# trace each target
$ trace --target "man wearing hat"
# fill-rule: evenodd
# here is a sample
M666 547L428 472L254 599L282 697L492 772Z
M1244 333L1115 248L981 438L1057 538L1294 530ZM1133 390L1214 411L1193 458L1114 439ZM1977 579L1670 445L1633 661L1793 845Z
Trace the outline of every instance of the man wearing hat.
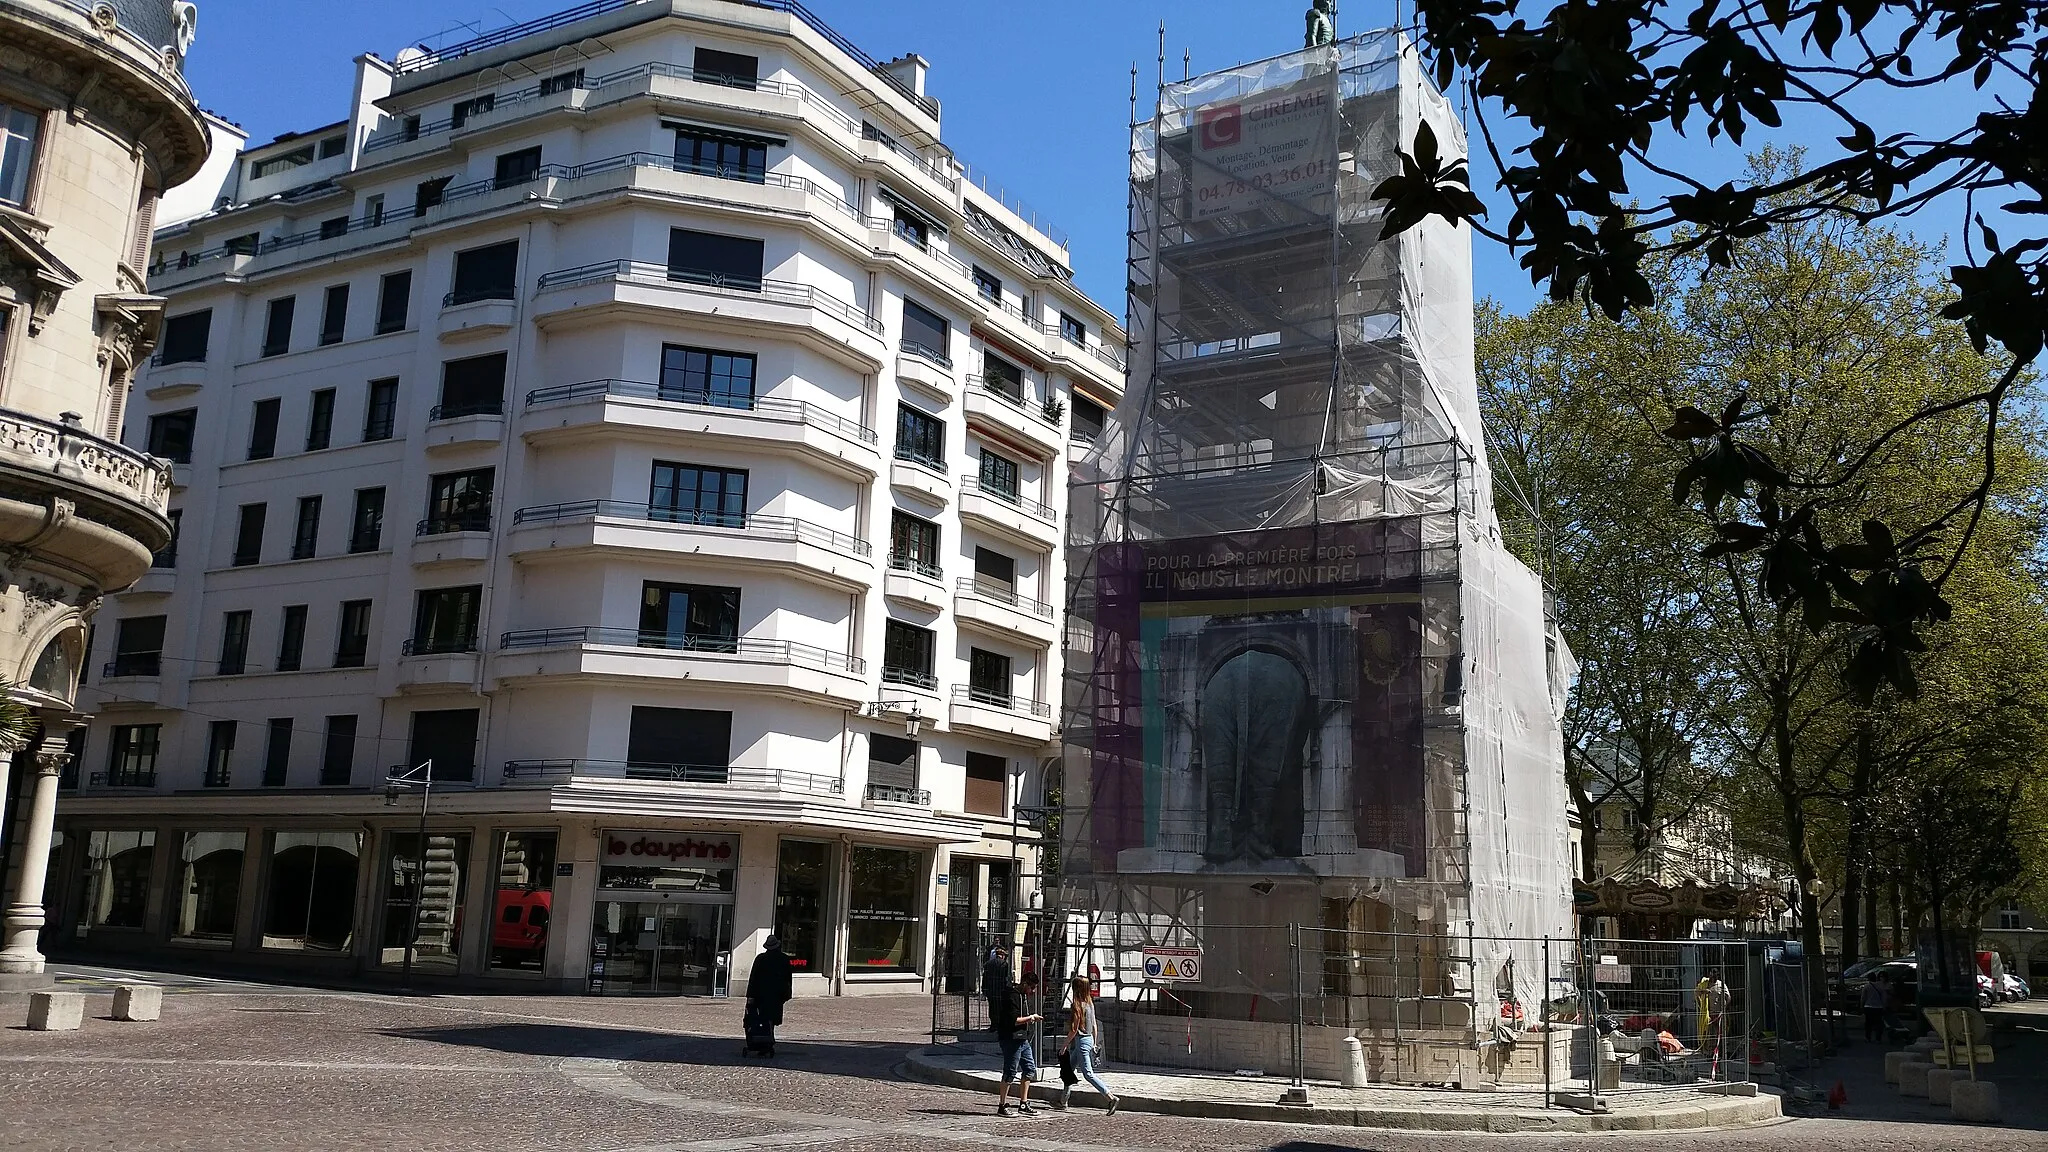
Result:
M774 1056L774 1030L782 1021L783 1007L792 995L792 965L777 936L770 935L765 942L763 951L754 961L747 985L745 1018L746 1044L742 1054L757 1054L768 1059Z

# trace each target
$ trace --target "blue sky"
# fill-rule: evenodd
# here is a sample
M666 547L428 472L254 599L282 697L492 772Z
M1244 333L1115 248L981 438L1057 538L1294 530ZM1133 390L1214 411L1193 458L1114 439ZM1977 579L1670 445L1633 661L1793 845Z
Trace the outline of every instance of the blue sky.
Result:
M1122 313L1127 129L1131 64L1139 66L1140 108L1148 107L1161 19L1167 22L1168 78L1179 78L1184 50L1197 73L1299 47L1306 0L1033 0L1029 3L947 0L806 0L813 11L879 59L915 50L932 62L930 89L943 104L944 135L960 155L1069 234L1079 283L1114 312ZM436 45L573 6L574 0L359 0L345 5L266 0L204 0L188 79L203 105L245 126L257 142L338 119L350 95L354 56L371 50L387 58L418 41ZM1474 238L1475 292L1520 311L1539 297L1510 255L1483 238ZM1953 118L1983 98L1975 93L1918 93L1902 112L1888 107L1879 132L1905 116L1928 123ZM1741 150L1680 140L1675 145L1688 164L1728 177L1738 174ZM1340 31L1355 31L1390 21L1394 7L1351 0L1340 5ZM1836 136L1834 126L1794 120L1783 131L1749 137L1748 146ZM1954 205L1942 205L1910 226L1935 241L1956 229L1961 218ZM1480 157L1474 169L1495 225L1506 225L1505 199L1490 187L1491 167Z

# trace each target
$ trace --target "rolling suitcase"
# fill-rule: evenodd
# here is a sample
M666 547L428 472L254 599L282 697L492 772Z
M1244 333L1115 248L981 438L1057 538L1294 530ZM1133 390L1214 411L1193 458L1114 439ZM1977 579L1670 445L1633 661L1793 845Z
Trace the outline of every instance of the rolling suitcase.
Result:
M749 1003L744 1011L743 1024L745 1039L742 1056L772 1057L774 1053L774 1027L756 1005Z

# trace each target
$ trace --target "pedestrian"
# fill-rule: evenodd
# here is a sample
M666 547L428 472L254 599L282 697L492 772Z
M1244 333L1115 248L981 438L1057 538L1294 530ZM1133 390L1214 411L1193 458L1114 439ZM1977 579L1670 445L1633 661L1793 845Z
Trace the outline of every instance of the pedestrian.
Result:
M1008 1099L1012 1081L1017 1084L1016 1114L1030 1115L1035 1111L1028 1101L1028 1087L1039 1072L1030 1036L1030 1025L1043 1019L1041 1015L1027 1012L1021 990L1012 978L1006 950L998 945L990 950L983 972L984 991L988 1000L991 1026L996 1035L1002 1056L1002 1076L999 1091L997 1114L1003 1117L1013 1115Z
M1887 1035L1887 1013L1888 993L1885 976L1880 973L1869 978L1863 991L1861 1001L1865 1018L1865 1041L1882 1041Z
M783 1007L792 997L792 963L782 948L779 936L770 935L764 943L764 950L755 960L748 979L744 1025L747 1039L742 1055L757 1054L765 1058L773 1058L775 1054L774 1029L782 1023Z
M1711 1041L1726 1034L1726 1014L1732 1001L1732 993L1722 978L1720 968L1709 970L1697 983L1695 990L1698 1024L1699 1048L1708 1049Z
M1072 1005L1063 1056L1070 1058L1075 1072L1106 1099L1106 1114L1113 1115L1120 1107L1120 1099L1110 1091L1095 1069L1094 1056L1100 1039L1100 1023L1092 986L1087 976L1077 975L1071 978ZM1069 1083L1062 1089L1056 1108L1065 1111L1073 1087Z

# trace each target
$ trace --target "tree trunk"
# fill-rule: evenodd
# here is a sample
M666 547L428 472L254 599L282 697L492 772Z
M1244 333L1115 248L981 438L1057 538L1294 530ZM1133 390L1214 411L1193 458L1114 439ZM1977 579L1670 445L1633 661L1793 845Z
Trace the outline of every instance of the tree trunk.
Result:
M1862 918L1864 925L1863 950L1865 955L1873 959L1885 958L1885 951L1881 945L1879 931L1879 891L1876 874L1872 871L1865 874Z
M1799 924L1808 987L1809 1015L1806 1031L1809 1044L1816 1047L1825 1042L1825 1034L1817 1034L1811 1023L1828 1007L1826 971L1823 962L1824 948L1819 901L1816 892L1817 871L1812 855L1804 806L1805 795L1799 784L1790 719L1792 695L1783 681L1773 684L1771 727L1777 780L1787 840L1786 844L1798 886Z
M1895 956L1903 955L1908 949L1904 914L1904 902L1897 857L1894 852L1892 867L1888 874L1892 932L1891 953Z
M1867 883L1868 795L1874 774L1873 734L1868 714L1859 718L1853 767L1847 805L1847 824L1844 857L1844 879L1841 893L1842 925L1841 962L1845 969L1859 960L1862 942L1860 929L1863 906L1862 893Z

